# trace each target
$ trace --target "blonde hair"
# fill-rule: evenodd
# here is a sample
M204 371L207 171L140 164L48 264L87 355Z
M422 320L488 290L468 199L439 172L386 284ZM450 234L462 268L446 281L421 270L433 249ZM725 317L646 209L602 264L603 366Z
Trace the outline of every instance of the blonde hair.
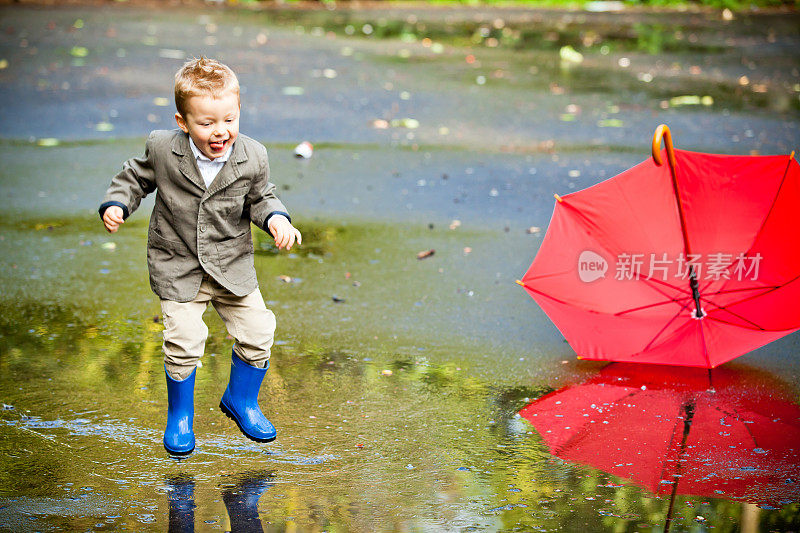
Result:
M201 56L188 61L179 69L175 76L174 94L176 107L181 116L186 117L186 104L190 97L209 94L216 98L228 91L233 91L239 98L239 82L234 72L227 66L215 60Z

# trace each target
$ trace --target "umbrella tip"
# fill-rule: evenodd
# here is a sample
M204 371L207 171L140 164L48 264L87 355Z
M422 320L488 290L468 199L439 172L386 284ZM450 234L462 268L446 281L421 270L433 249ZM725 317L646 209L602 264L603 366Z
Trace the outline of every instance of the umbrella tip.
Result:
M563 200L558 194L554 194L554 198L560 203L564 201Z
M520 280L516 280L516 283L519 285L524 287L524 283Z

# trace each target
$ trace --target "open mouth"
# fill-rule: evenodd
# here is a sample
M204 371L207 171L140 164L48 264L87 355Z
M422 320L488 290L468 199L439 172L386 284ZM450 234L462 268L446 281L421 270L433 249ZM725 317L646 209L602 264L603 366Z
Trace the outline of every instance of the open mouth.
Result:
M222 151L226 148L228 140L223 140L225 141L217 141L209 142L209 147L211 148L212 152L218 152Z

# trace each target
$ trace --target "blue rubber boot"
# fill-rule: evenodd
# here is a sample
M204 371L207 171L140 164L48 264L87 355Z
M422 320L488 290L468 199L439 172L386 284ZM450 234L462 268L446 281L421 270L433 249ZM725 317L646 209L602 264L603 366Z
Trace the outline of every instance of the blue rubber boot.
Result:
M191 374L185 379L181 381L175 380L165 371L167 384L168 400L167 424L164 436L163 443L167 452L172 455L187 455L195 449L195 439L193 428L194 405L193 401L196 369L193 369Z
M232 356L231 370L229 383L220 403L220 409L237 424L239 428L246 437L258 442L270 442L276 438L276 431L273 425L263 414L258 405L257 398L260 387L268 367L262 368L253 367L240 359L234 352Z

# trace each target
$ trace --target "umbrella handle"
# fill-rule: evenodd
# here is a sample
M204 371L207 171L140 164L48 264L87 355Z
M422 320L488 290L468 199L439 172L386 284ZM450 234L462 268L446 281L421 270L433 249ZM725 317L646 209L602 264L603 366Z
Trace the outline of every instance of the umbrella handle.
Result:
M657 166L663 165L661 153L661 142L663 138L667 153L670 168L670 172L681 226L681 230L684 243L684 253L687 258L691 257L691 253L683 208L680 198L680 193L676 171L677 165L669 127L664 124L660 124L655 131L652 146L652 156ZM689 265L690 281L690 287L695 306L694 318L701 319L706 315L701 306L698 281L696 272L693 265Z
M672 169L676 168L676 160L670 131L668 125L662 124L656 128L652 143L652 156L655 162L660 167L663 163L661 155L661 142L663 137L666 148L669 162Z

